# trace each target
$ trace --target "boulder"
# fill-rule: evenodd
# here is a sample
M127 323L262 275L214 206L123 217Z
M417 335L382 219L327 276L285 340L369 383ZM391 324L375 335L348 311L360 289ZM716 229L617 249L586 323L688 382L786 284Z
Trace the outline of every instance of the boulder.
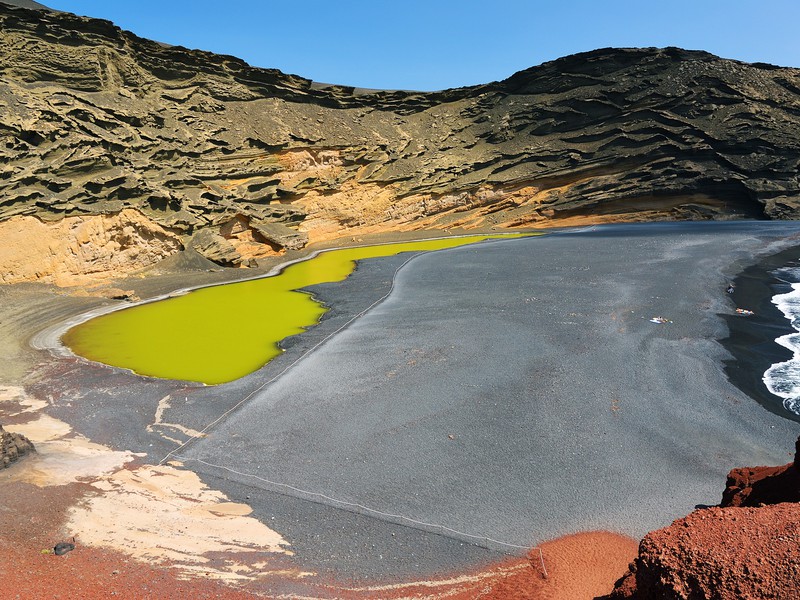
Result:
M308 235L286 226L279 223L263 223L251 222L250 226L257 235L270 245L289 250L297 250L303 248L308 242Z
M218 264L225 266L240 266L244 259L231 242L220 234L210 229L204 229L194 235L189 246L202 256Z
M7 468L12 463L18 460L27 454L35 452L33 444L24 436L20 434L7 432L0 425L0 459L2 468Z

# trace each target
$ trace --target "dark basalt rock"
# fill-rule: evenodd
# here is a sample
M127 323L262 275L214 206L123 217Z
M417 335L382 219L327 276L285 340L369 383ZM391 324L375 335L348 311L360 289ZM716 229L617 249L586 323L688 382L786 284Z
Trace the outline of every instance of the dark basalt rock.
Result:
M12 463L18 460L29 453L36 452L33 444L24 436L20 434L7 432L0 425L0 468L7 468Z
M64 555L71 551L75 549L75 545L70 542L59 542L54 546L53 553L58 556Z
M488 224L517 225L575 216L654 219L759 218L796 219L800 214L800 70L720 59L708 53L676 49L605 49L574 55L522 71L502 82L430 93L364 90L318 83L271 69L253 68L239 59L146 41L105 21L58 13L0 6L0 221L16 215L35 215L44 220L136 208L167 227L190 235L206 227L216 230L233 214L295 230L314 213L303 200L313 193L318 207L341 191L369 185L389 191L394 204L360 220L333 208L327 218L339 221L342 227L384 225L458 212L475 213ZM270 244L299 246L302 236L264 234Z

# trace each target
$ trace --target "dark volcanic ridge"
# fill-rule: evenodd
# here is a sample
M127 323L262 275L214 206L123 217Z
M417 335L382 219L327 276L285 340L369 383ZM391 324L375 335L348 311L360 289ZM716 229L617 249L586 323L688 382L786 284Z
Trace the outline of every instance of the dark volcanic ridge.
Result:
M10 6L28 9L43 10L53 10L48 7L38 2L31 0L6 0L5 3Z
M574 219L625 220L727 218L796 218L800 213L800 70L721 59L704 52L676 49L605 49L574 55L522 71L501 82L430 93L358 90L344 86L326 86L272 69L253 68L237 58L164 45L134 36L107 21L0 5L0 162L0 221L26 216L49 222L134 209L165 230L141 236L173 236L220 264L239 266L265 255L345 235L397 230L529 226ZM175 238L153 254L173 253ZM140 244L111 233L117 244Z

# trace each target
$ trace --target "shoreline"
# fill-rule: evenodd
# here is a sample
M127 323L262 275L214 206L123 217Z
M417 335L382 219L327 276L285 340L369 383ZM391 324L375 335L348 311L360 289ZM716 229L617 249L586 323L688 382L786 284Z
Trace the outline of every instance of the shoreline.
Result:
M796 332L785 316L771 300L775 295L782 292L779 287L786 286L788 292L790 287L778 279L772 272L777 269L800 261L800 246L794 246L778 253L770 255L747 267L732 280L736 288L730 296L737 307L753 310L756 314L749 317L743 317L736 314L721 314L729 329L729 336L718 341L734 357L723 361L723 367L730 381L767 410L789 420L800 422L800 416L783 407L782 399L769 391L763 381L764 374L771 365L791 359L793 353L775 341L778 337Z
M218 435L235 420L249 424L248 411L258 405L269 408L269 421L284 419L298 409L311 410L300 423L313 434L319 417L325 417L320 436L311 435L312 447L304 446L309 461L319 461L329 449L332 457L342 449L324 446L336 439L346 440L361 429L376 429L369 455L386 453L398 467L414 453L421 462L423 477L435 468L439 459L451 460L471 450L462 444L495 440L509 447L491 460L480 458L495 451L495 446L471 448L478 451L474 464L450 469L449 473L476 482L477 491L496 503L506 492L523 502L508 513L491 513L489 518L467 515L462 518L472 532L476 526L502 529L510 523L515 527L504 534L512 537L529 520L537 540L548 540L580 531L610 529L629 535L638 535L643 526L634 524L628 529L615 526L627 519L631 523L648 518L646 514L625 505L636 491L606 489L606 484L596 491L597 498L589 499L588 507L617 505L619 509L605 516L578 511L582 518L571 518L568 505L585 492L586 482L580 475L585 470L594 471L592 453L585 454L587 447L596 450L607 441L603 436L616 439L618 444L606 460L599 462L596 469L610 469L615 473L636 472L643 468L640 462L660 470L665 465L680 469L701 467L696 475L713 483L693 488L692 477L685 478L683 485L690 488L683 504L693 505L719 495L724 485L724 472L732 467L755 462L735 457L758 449L757 456L772 456L772 447L783 448L783 444L774 443L787 427L755 410L742 394L731 392L736 397L731 402L720 397L728 392L727 379L722 371L725 353L715 346L721 332L726 310L732 310L729 297L724 292L725 272L736 271L736 264L748 264L769 253L769 248L785 245L793 236L792 248L797 245L800 229L791 225L752 225L753 236L747 234L751 224L719 226L682 223L564 231L564 235L544 236L528 242L529 252L517 253L510 247L489 249L485 252L468 252L470 269L467 281L454 281L465 288L454 296L469 301L464 307L457 304L448 307L449 312L461 313L482 297L481 289L493 290L504 285L520 285L520 281L491 285L492 270L475 267L474 260L480 262L484 254L509 251L515 262L503 261L499 264L515 264L536 269L523 280L531 282L531 289L519 292L532 297L530 308L536 307L547 320L525 341L524 350L529 353L550 343L566 345L566 361L577 360L597 345L616 338L626 351L637 347L638 365L626 375L616 370L626 363L603 351L597 369L589 368L577 378L570 373L570 390L585 377L588 387L582 397L579 391L561 392L552 376L562 374L564 362L546 361L534 387L501 394L503 398L535 399L543 413L528 427L516 431L514 422L510 433L496 427L497 413L492 419L472 410L486 404L479 396L472 402L435 407L429 415L415 416L392 426L393 408L405 411L408 398L421 402L460 400L420 392L413 386L445 376L453 379L451 369L461 361L449 359L450 347L438 338L430 349L416 339L407 346L413 353L400 364L404 368L392 376L388 369L385 376L393 381L393 388L404 392L396 399L387 396L392 388L377 387L367 400L386 414L385 423L367 423L360 426L337 422L345 412L327 413L326 399L310 394L299 394L300 403L292 405L282 389L276 392L274 383L265 395L244 406L242 411L211 429L208 439L200 440L207 449L210 443L216 455L227 457L229 451L238 451L231 445L238 439L248 439L247 432L237 432L237 437ZM196 469L205 482L226 493L232 501L250 504L258 521L274 524L277 531L285 535L300 559L296 564L310 568L329 578L335 573L363 582L407 580L414 572L422 576L473 571L475 566L496 561L497 554L428 533L364 518L356 514L348 515L295 498L266 492L260 498L258 489L216 476L210 470ZM49 367L39 369L34 382L27 386L38 398L53 394L46 412L69 421L79 434L131 450L148 452L151 458L163 455L162 449L174 448L174 442L159 438L158 432L136 433L137 427L163 426L175 423L197 431L287 364L282 361L233 383L207 388L192 388L177 382L159 382L93 365L74 365L74 359L38 356ZM333 308L319 325L286 341L286 360L300 356L309 362L293 367L290 376L295 379L315 376L315 364L331 350L350 352L355 348L347 338L369 326L361 320L325 345L325 352L315 351L309 356L303 355L325 336L384 293L393 280L398 261L380 259L361 266L344 282L315 286L310 291ZM537 516L536 508L525 508L525 497L543 492L534 484L496 494L505 487L494 480L484 482L470 476L473 468L485 473L489 463L500 464L505 470L517 466L511 457L544 456L555 465L538 464L533 472L510 473L509 477L520 482L544 482L567 495L557 496L552 510ZM398 293L367 319L383 318L388 309L403 308L403 297L428 299L413 305L412 320L401 320L400 325L417 322L437 301L438 294L423 296L408 292L418 279L435 282L462 263L418 257L413 268L401 272ZM494 344L492 335L479 324L463 328L473 333L458 348L474 346L475 335L491 351L482 367L454 378L446 390L456 396L473 385L483 386L482 381L469 379L480 370L488 370L494 381L504 384L518 378L527 371L513 368L508 373L505 365L492 363L492 354L501 347ZM365 464L348 475L344 465L359 463L336 460L337 469L323 465L317 471L358 483L363 471L371 483L366 491L348 487L344 494L334 489L337 497L361 493L378 494L379 508L396 509L383 505L397 496L381 487L388 484L390 489L407 489L368 475L375 465ZM716 415L724 421L722 429L712 420L709 435L719 428L726 441L714 452L693 447L694 435L683 426L675 428L674 421L696 414L698 404L714 404L700 410L698 422ZM260 464L262 476L270 465L294 460L300 450L265 426L254 440L273 444L253 462L246 457L241 463L246 467ZM604 298L618 299L605 292L609 278L620 278L629 261L662 261L663 281L654 281L650 274L632 274L633 287L624 279L610 289L619 292L634 291L639 297L604 307ZM663 370L658 361L665 353L677 351L678 360L663 372L665 378L674 372L675 390L653 389L659 378L643 381L641 375ZM628 432L659 425L658 436L645 436L645 449L654 447L657 452L639 451L638 443L614 432ZM582 307L569 308L549 298L547 290L552 288L553 298L563 291L565 284L574 286L567 295L571 302L583 292L591 292ZM642 507L660 507L659 481L669 480L680 489L682 484L666 475L662 479L654 478L642 503ZM443 506L441 516L426 517L403 508L403 513L448 526L450 498L433 490ZM292 477L307 476L300 465L285 471L278 481L293 482ZM724 253L711 255L691 248L695 238ZM644 322L655 314L676 319L674 324L661 326ZM663 248L690 261L677 266L663 258ZM542 437L557 445L528 448L531 434ZM413 370L418 373L427 364L433 364L446 358L440 369L405 378ZM575 324L587 317L594 331L582 330L577 340ZM369 356L371 370L380 369L381 352ZM393 444L406 436L409 441L403 452L393 452ZM494 316L505 310L508 299L490 305ZM713 232L720 232L720 238L744 241L738 246L714 240ZM81 401L74 406L59 399L71 397L80 391ZM741 439L751 449L731 448L731 439ZM125 421L126 429L114 436L114 423ZM440 419L449 415L468 418L466 423ZM161 422L151 423L149 419L163 407ZM421 494L423 502L428 493L423 487L418 492L412 484L410 494ZM570 433L575 425L582 423L589 428L576 434ZM681 290L683 273L691 280L687 290ZM348 533L364 539L353 548ZM46 379L65 370L67 374L59 381ZM486 499L475 495L475 508L481 508ZM609 481L608 486L627 487L623 481ZM591 403L570 405L575 396ZM416 466L407 464L400 471L412 473ZM633 414L652 405L652 411L638 416ZM440 440L441 434L451 432L455 439ZM553 414L563 412L563 419L552 422ZM734 317L737 322L755 324L752 320ZM320 490L320 486L303 484L304 489ZM549 518L561 523L555 527L546 525ZM747 296L733 299L750 309L745 303ZM633 455L640 458L629 465L625 461ZM579 469L567 462L574 455ZM534 313L522 321L527 328ZM364 410L360 407L355 416L364 417ZM681 517L688 511L681 509L674 514ZM443 475L437 480L448 481L451 475ZM678 376L685 372L689 385ZM282 376L276 384L283 386L286 378ZM588 410L593 423L585 423ZM383 327L380 331L394 331L399 329ZM529 259L541 265L525 265ZM533 347L527 342L532 339L538 340ZM438 510L436 504L429 501L428 506ZM465 253L454 252L453 260ZM106 390L114 388L115 392L110 397ZM162 404L164 398L171 396L168 404ZM202 458L193 449L190 455ZM170 436L181 437L171 429ZM490 388L485 388L486 393L494 395ZM496 342L508 342L501 336ZM729 426L735 433L724 432ZM746 422L751 415L756 422ZM346 529L357 524L359 529Z
M587 439L606 444L616 439L629 450L620 457L619 446L608 448L609 455L597 467L620 463L613 471L619 473L635 473L641 470L640 460L659 467L646 478L636 478L646 505L665 501L656 493L660 481L669 480L681 490L681 507L657 510L666 514L659 522L651 512L643 512L633 506L623 510L629 500L617 496L619 490L603 489L607 502L586 498L587 505L620 506L621 513L612 510L608 520L593 514L593 510L578 511L578 519L568 513L575 508L557 499L551 505L547 490L537 490L535 494L548 496L545 504L553 509L544 513L535 504L520 513L514 509L515 520L531 521L537 539L546 539L580 530L608 527L629 535L641 535L687 513L696 503L711 503L720 495L725 476L730 469L741 464L768 462L785 462L781 455L786 443L773 443L789 430L790 424L769 416L750 400L734 393L721 368L725 353L715 340L725 334L724 322L718 316L723 310L732 310L724 291L725 271L752 262L754 256L768 253L776 244L785 246L788 239L799 235L794 224L729 223L725 224L669 224L604 228L582 233L570 232L565 235L543 237L536 240L515 242L513 248L528 246L531 250L520 253L512 251L512 245L495 245L474 256L479 261L484 254L510 250L509 259L501 261L500 265L525 264L519 262L521 256L536 256L536 263L528 266L536 269L515 283L535 282L530 293L537 296L529 308L541 306L545 313L554 315L521 342L527 349L530 338L545 341L552 338L559 357L563 351L569 362L579 358L596 346L591 341L617 339L619 357L613 358L603 352L598 360L575 366L579 377L571 374L568 379L561 379L564 370L548 360L545 371L533 364L533 369L542 375L535 385L524 384L524 389L510 389L502 394L504 398L524 400L530 398L542 403L542 411L526 431L516 431L522 423L507 423L514 433L510 433L497 420L502 416L480 402L481 395L469 401L460 399L463 393L472 396L471 387L482 388L491 382L481 383L480 372L487 370L495 375L489 379L502 384L504 390L508 385L517 386L520 375L532 368L509 366L519 358L526 360L525 354L514 353L504 361L492 356L511 342L504 335L496 341L491 331L503 329L484 323L489 313L482 309L480 322L457 327L462 332L472 332L481 339L481 346L492 354L481 359L482 368L471 365L471 352L475 347L473 335L450 342L438 334L429 340L427 332L414 330L425 339L395 340L392 344L410 348L413 353L409 362L415 369L393 367L391 352L385 356L383 351L372 353L366 362L360 357L362 348L381 348L383 336L372 339L377 332L404 332L433 306L441 306L449 314L464 314L465 308L477 302L481 306L487 290L504 291L496 286L476 287L473 281L463 279L457 274L462 272L456 259L464 250L448 251L448 261L427 256L415 258L413 269L401 271L396 293L384 304L309 356L243 407L209 432L209 437L201 440L183 453L204 476L214 477L227 467L239 469L244 478L255 473L234 465L259 464L259 478L282 482L290 481L300 489L320 491L338 498L358 498L355 482L363 479L368 486L361 493L372 495L380 485L403 486L384 475L382 469L349 468L354 464L363 465L363 461L389 464L399 456L426 464L425 473L438 464L430 464L431 457L447 456L449 460L457 462L447 472L471 472L491 457L480 445L468 451L478 450L474 464L463 463L462 456L451 456L445 440L442 447L435 432L450 431L456 440L482 444L481 439L514 441L516 455L532 443L535 447L522 455L547 456L555 464L538 466L538 481L548 473L557 480L555 494L567 489L572 493L586 491L578 481L581 470L572 465L573 456L579 456L584 469L598 459L596 451L587 455ZM446 473L441 473L419 490L427 498L426 485L432 485L430 501L421 512L413 512L396 496L381 496L380 510L413 517L418 520L437 523L462 531L470 519L458 522L450 511L437 510L433 497L442 498L435 490L439 482L451 479ZM342 421L342 414L351 414L353 402L358 406L369 404L371 411L389 414L400 412L399 419L410 419L407 424L391 427L391 423L368 423L363 430L356 425ZM628 272L617 272L625 262L617 252L630 252L633 245L642 247L644 262L659 261L665 274L664 280L653 280L643 265L638 265L633 287L628 281ZM257 428L263 439L270 440L271 430L296 432L306 442L300 447L292 444L285 448L274 444L255 442L245 449L232 438L255 440L252 428ZM520 544L526 543L524 529L510 529L497 514L474 522L492 523L505 537L492 537ZM564 449L564 440L553 436L577 425L586 430L579 433L576 446ZM337 480L319 479L322 475L334 470L329 461L338 455L336 472L352 484L346 489L336 489ZM575 316L563 315L563 286L570 282L568 297L574 302L584 295L579 309L573 309ZM415 356L421 359L429 355L448 364L444 371L426 369ZM231 480L223 483L242 493L249 488L268 494L264 487ZM654 326L646 322L655 313L675 318L675 324L667 326ZM505 485L494 480L480 483L475 493L481 493L482 488L502 489ZM583 417L588 409L580 399L591 400L594 423L587 423ZM703 448L696 448L694 431L703 423ZM416 281L434 285L435 292L412 286L413 292L404 289ZM450 319L437 314L423 318L422 323L446 322ZM591 317L581 335L575 340L575 327L585 317ZM652 430L651 435L625 441L631 432ZM509 299L489 303L504 310L492 313L501 318ZM442 279L456 291L443 297L444 288L435 287ZM358 389L368 388L372 391L362 398L363 390L353 396L352 381L359 381ZM619 293L628 291L637 297L620 305ZM732 447L730 440L735 437L750 441L744 447ZM521 482L532 476L521 464L522 471L513 478ZM683 277L692 278L689 290L678 290ZM532 490L514 490L513 498L531 496ZM478 273L495 274L492 268L484 269L469 262ZM422 483L419 478L409 481L410 489L417 490ZM672 257L664 257L666 248L667 254L686 255L680 262L674 262ZM539 290L545 292L552 287L553 299L539 297ZM480 428L464 427L463 419L482 424ZM260 514L271 514L267 505L253 507ZM676 361L668 360L669 368L665 369L660 360L674 354ZM393 313L403 307L409 311L402 319ZM469 415L475 409L491 411L486 415ZM225 443L225 456L221 462L218 446ZM562 448L556 456L550 442L559 444ZM297 464L296 456L308 456L308 462ZM391 445L401 443L404 451L392 451ZM414 398L417 405L406 407L406 398ZM705 244L709 250L696 250L697 241ZM592 267L586 270L586 256L592 256ZM306 555L315 552L298 541ZM634 362L628 356L633 348L638 348ZM327 432L322 437L307 433L318 430ZM720 281L713 288L709 283L709 276ZM653 439L658 440L659 451L654 454ZM203 460L212 465L207 468L195 460ZM304 500L295 497L291 502L300 505ZM470 506L484 502L477 496ZM610 286L614 293L599 292ZM388 385L381 375L384 371L389 378ZM414 417L420 410L429 416ZM540 439L529 439L532 430ZM509 329L508 336L522 334ZM289 537L303 534L295 529ZM652 479L649 486L640 479ZM420 468L410 465L400 470ZM592 272L595 267L601 267L596 275ZM354 372L351 365L362 365ZM601 404L606 398L611 407ZM481 440L473 438L479 431ZM506 459L496 457L502 465ZM604 308L607 299L613 303ZM505 432L492 432L498 427ZM627 390L622 382L629 382ZM568 383L569 390L561 388ZM479 379L470 383L476 375Z
M792 262L800 262L800 244L767 256L739 271L732 279L736 289L730 296L736 306L755 310L756 314L750 318L728 313L717 314L726 322L730 335L716 340L733 355L733 359L722 360L723 368L731 382L769 411L788 419L800 422L800 416L785 409L780 398L770 393L763 381L763 374L772 364L790 359L793 353L775 342L778 337L795 332L783 314L771 301L782 282L770 272ZM193 291L273 277L295 264L311 260L323 253L345 249L447 238L470 237L472 233L458 233L416 238L338 245L313 249L310 253L271 265L267 272L239 277L233 269L220 271L226 276L222 280L177 287L165 284L166 291L132 302L118 302L75 313L35 333L28 339L27 343L34 351L46 351L55 356L74 358L87 363L108 366L85 358L72 352L60 339L68 330L93 318L121 310L185 295ZM539 228L525 232L533 235L574 234L598 225L592 224L588 226ZM305 332L282 339L278 346L285 349L320 324L316 323ZM111 366L140 377L149 378L125 368ZM38 285L34 283L10 284L7 287ZM321 303L329 309L335 307L320 299ZM112 280L112 285L126 281ZM516 231L504 235L514 236ZM486 235L502 235L495 232ZM326 312L322 319L329 318Z
M123 310L183 296L198 290L254 281L278 276L288 268L296 264L313 260L322 254L337 251L431 241L441 239L455 239L473 237L469 232L450 235L417 238L413 240L399 240L364 244L360 243L349 245L318 248L305 255L280 262L271 267L268 271L250 276L182 287L132 302L124 302L97 307L75 315L41 330L30 338L29 345L35 350L49 351L55 356L70 357L96 364L107 364L86 358L72 351L61 339L71 329L95 318ZM486 239L512 239L519 236L519 232L474 234L492 236ZM156 379L170 379L142 374L131 369L110 365L142 377L152 377ZM523 235L540 235L535 232L524 232ZM185 380L190 383L206 384L200 381ZM309 325L308 330L318 324ZM281 339L277 345L281 347ZM414 249L409 252L419 252ZM245 377L253 372L241 376Z

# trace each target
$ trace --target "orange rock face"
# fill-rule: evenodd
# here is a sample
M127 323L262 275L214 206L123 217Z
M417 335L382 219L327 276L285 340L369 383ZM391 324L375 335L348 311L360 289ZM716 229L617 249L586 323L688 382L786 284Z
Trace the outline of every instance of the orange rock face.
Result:
M780 467L735 468L729 475L722 506L698 510L668 527L648 534L641 542L638 556L606 600L705 599L712 600L796 598L800 587L800 476L798 470L800 455L800 439L797 440L798 455L793 463Z
M18 283L26 281L39 281L63 286L78 285L101 281L147 267L181 250L183 245L179 236L156 223L136 210L127 209L112 215L89 215L70 217L54 222L45 222L30 216L20 216L0 223L0 238L3 242L0 252L0 283Z
M721 506L758 506L762 504L774 504L782 502L800 502L800 437L796 443L796 453L794 462L780 467L761 467L733 469L729 474L722 500Z
M746 599L786 599L796 597L800 578L800 504L782 503L758 508L712 508L699 510L663 529L648 534L640 544L639 555L624 578L619 581L609 600L694 599L723 600Z

